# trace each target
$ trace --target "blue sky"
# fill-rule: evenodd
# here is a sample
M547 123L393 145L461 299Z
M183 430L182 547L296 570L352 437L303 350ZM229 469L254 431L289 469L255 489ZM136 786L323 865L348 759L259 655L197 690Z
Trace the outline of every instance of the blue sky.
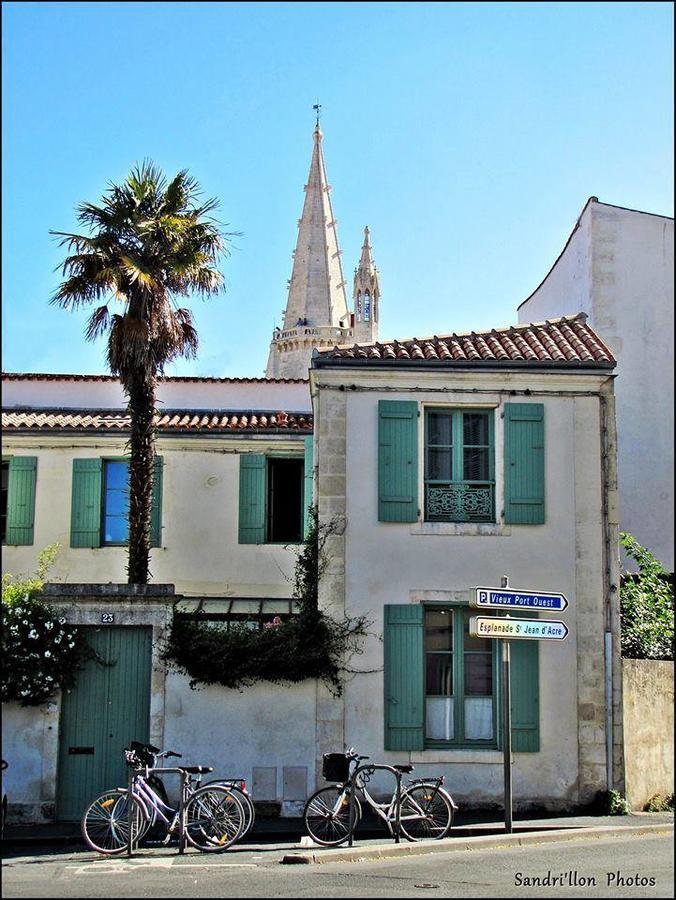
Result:
M381 339L497 327L516 322L516 306L536 287L560 251L587 198L673 216L673 9L670 3L7 3L3 3L3 370L105 373L103 343L84 343L84 316L48 306L63 255L48 230L73 230L75 203L99 198L109 180L122 180L133 163L149 156L170 175L185 166L221 204L219 217L240 234L224 264L227 293L193 305L201 338L199 359L173 365L173 374L262 376L272 328L281 318L312 145L313 104L318 96L323 106L324 147L345 270L351 283L365 224L369 224L382 290Z

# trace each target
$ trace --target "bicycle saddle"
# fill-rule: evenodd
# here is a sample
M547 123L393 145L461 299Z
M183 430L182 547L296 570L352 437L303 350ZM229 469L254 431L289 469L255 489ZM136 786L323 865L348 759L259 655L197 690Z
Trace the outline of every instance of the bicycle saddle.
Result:
M180 768L184 773L189 774L205 774L213 772L213 767L203 766L182 766L178 768Z
M408 774L414 770L414 766L411 764L404 764L400 765L395 765L392 767L404 774Z

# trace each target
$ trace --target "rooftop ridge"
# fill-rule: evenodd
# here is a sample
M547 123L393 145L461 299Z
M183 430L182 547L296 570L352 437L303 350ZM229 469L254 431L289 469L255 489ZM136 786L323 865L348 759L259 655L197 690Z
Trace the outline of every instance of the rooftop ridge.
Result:
M158 379L158 383L177 382L233 383L292 383L307 384L309 379L297 378L238 377L199 376L165 376ZM4 372L0 373L1 379L14 380L27 380L31 379L40 380L67 380L120 382L119 377L106 374L60 373L36 373Z

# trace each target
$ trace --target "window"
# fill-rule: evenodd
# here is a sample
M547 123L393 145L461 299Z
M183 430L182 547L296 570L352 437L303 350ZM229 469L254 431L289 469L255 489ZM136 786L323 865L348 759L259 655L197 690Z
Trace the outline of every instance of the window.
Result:
M267 543L292 543L301 541L303 530L303 512L302 508L304 465L302 459L268 458L267 463Z
M120 461L104 460L103 519L102 544L127 544L128 538L129 492L128 484L129 476L129 466L127 461Z
M2 461L1 484L0 505L1 525L1 539L3 544L5 543L7 534L7 508L9 480L9 461Z
M363 321L369 322L371 317L371 301L370 294L367 290L364 294L363 303Z
M129 496L129 463L126 459L76 458L73 463L71 518L71 548L96 548L104 546L125 546L128 540ZM161 545L161 509L163 458L156 455L152 491L151 528L150 543L153 548Z
M469 630L470 611L466 609L446 607L425 608L424 629L425 676L425 740L429 744L496 745L495 679L494 640L470 637Z
M300 543L308 532L310 522L309 509L312 503L313 491L313 440L311 434L304 439L304 453L293 456L269 456L259 453L241 453L239 461L239 515L238 540L240 544L286 543Z
M425 521L470 522L495 522L494 482L493 411L440 409L428 408L425 415Z

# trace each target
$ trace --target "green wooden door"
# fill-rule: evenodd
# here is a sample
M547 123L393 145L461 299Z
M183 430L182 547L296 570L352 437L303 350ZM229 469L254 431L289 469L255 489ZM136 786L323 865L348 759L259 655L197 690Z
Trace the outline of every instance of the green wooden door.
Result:
M127 777L123 749L132 740L147 741L149 736L150 689L152 658L152 628L135 628L100 627L88 629L88 640L99 658L90 660L80 673L75 687L63 695L61 712L57 790L57 818L63 821L79 820L88 804L102 791L125 784Z

